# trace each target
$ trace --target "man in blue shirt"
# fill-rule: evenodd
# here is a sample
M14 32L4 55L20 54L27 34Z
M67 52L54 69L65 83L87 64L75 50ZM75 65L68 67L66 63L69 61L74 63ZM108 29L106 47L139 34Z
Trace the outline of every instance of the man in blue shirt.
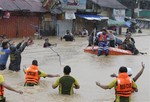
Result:
M6 69L6 64L9 56L10 50L8 47L8 42L4 42L3 42L1 47L0 45L0 70L2 70Z

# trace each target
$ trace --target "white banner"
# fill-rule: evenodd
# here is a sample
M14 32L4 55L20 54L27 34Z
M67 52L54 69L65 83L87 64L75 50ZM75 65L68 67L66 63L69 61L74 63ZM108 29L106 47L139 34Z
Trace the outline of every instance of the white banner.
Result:
M65 12L65 19L76 19L76 16L75 16L74 12Z
M113 9L113 15L115 19L115 20L120 21L124 20L122 21L124 21L125 15L125 10L123 9Z

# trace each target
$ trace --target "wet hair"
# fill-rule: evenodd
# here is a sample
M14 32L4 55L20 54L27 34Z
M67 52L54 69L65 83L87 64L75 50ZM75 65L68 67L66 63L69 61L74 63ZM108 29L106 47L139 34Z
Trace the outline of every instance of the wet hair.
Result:
M11 52L15 52L17 50L15 46L10 46L10 48Z
M127 68L123 66L121 66L119 70L119 73L127 73Z
M71 71L71 70L70 66L66 65L64 68L63 72L68 75Z
M103 31L107 32L107 30L105 29L100 30Z
M6 49L6 45L7 47L8 42L2 42L2 45L3 49Z
M32 65L38 66L38 61L37 60L33 60L32 63Z

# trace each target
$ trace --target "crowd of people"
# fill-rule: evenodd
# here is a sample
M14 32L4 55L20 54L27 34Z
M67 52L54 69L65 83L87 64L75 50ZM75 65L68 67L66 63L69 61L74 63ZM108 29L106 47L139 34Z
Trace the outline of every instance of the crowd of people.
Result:
M71 71L71 66L67 65L63 68L63 72L64 74L61 78L59 74L48 74L40 70L38 66L38 62L37 60L33 60L31 66L30 65L28 69L23 69L25 76L25 81L24 86L27 86L32 87L39 84L40 80L40 77L44 77L44 78L48 77L52 78L54 77L58 77L58 79L52 84L52 88L54 89L58 87L59 87L59 92L60 94L71 95L74 93L73 88L77 89L81 88L78 82L74 77L70 75ZM116 79L112 81L109 85L102 85L101 83L97 82L96 81L96 85L104 89L110 89L114 87L115 87L115 91L116 97L115 102L130 102L131 100L131 95L133 92L137 92L138 90L137 86L135 82L142 74L144 70L145 66L142 62L142 68L138 74L132 79L131 76L132 76L131 69L124 66L120 67L118 75L114 74L110 75L113 77L116 77ZM16 72L20 71L21 58L21 54L27 46L33 44L33 40L30 38L25 39L20 42L16 45L10 41L11 40L1 38L0 41L0 70L5 70L8 58L10 55L10 59L9 70L16 71ZM103 50L105 51L105 56L109 55L109 51L108 46L115 47L116 44L115 39L116 39L113 33L113 31L107 31L106 29L102 29L101 31L97 33L97 38L98 42L97 44L99 47L98 52L98 56L100 56L101 55ZM4 88L13 91L17 93L23 94L23 91L15 89L6 84L2 75L0 75L0 102L6 102L6 98L4 96ZM132 39L131 34L127 34L125 40L122 45L124 49L129 50L134 47L135 49L132 49L133 54L136 48L133 46L135 42L133 38ZM55 45L50 43L48 38L46 38L43 46L44 48L49 47ZM94 40L89 38L89 46L91 46L94 44ZM72 36L68 30L66 35L70 35ZM94 36L93 32L90 36L94 37Z
M131 32L126 33L125 38L125 40L123 41L120 39L115 35L115 31L111 30L103 29L100 31L96 31L96 33L94 33L94 32L89 35L89 37L88 42L89 42L88 46L97 46L99 47L98 52L98 56L102 55L103 50L104 51L106 56L109 55L109 47L121 48L122 49L131 51L134 55L137 55L139 52L137 48L135 46L135 41L131 35L132 35Z
M127 31L125 37L124 41L123 41L115 35L115 31L111 30L105 28L99 31L100 30L96 30L96 28L91 32L93 33L89 33L87 29L85 28L83 28L81 32L80 31L79 36L84 37L88 37L88 46L97 46L99 47L98 52L98 56L101 56L103 53L104 52L107 57L109 54L109 47L113 47L115 48L117 47L122 49L131 51L133 55L137 55L139 52L135 45L135 41L133 37L132 38L132 33L128 31L128 33ZM73 35L70 31L71 30L66 30L66 34L62 37L61 36L61 40L65 39L65 41L75 41L75 39ZM46 44L50 46L54 45L53 44L49 44L48 40L49 39L45 40L45 44ZM45 46L47 45L43 45Z

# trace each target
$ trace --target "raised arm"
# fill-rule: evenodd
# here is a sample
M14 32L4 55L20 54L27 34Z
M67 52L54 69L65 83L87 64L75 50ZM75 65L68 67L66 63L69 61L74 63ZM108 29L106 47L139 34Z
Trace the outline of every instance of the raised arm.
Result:
M144 70L145 66L146 65L142 63L144 62L141 62L142 68L133 79L135 81L141 76Z
M114 73L109 76L117 78L118 76Z
M22 41L20 42L16 45L16 49L19 49L21 47L22 43ZM23 39L23 41L24 41L24 40Z
M48 77L52 78L53 77L60 77L60 75L58 74L55 75L51 74L46 74L45 72L41 71L37 72L39 73L40 77L44 77L44 78Z
M96 82L96 85L104 89L109 89L109 86L107 85L103 85L98 82Z
M23 94L23 92L19 90L17 90L11 87L7 84L4 82L0 84L2 85L7 89L11 91L13 91L20 94Z
M23 43L22 47L21 45L20 47L18 51L20 52L18 53L22 53L24 51L25 47L30 45L34 43L33 42L32 38L27 38L27 39L22 41L21 43Z
M47 77L60 77L60 75L58 74L54 75L50 74L47 74Z
M19 53L23 52L26 46L28 45L27 42L24 42L22 46L18 49Z

